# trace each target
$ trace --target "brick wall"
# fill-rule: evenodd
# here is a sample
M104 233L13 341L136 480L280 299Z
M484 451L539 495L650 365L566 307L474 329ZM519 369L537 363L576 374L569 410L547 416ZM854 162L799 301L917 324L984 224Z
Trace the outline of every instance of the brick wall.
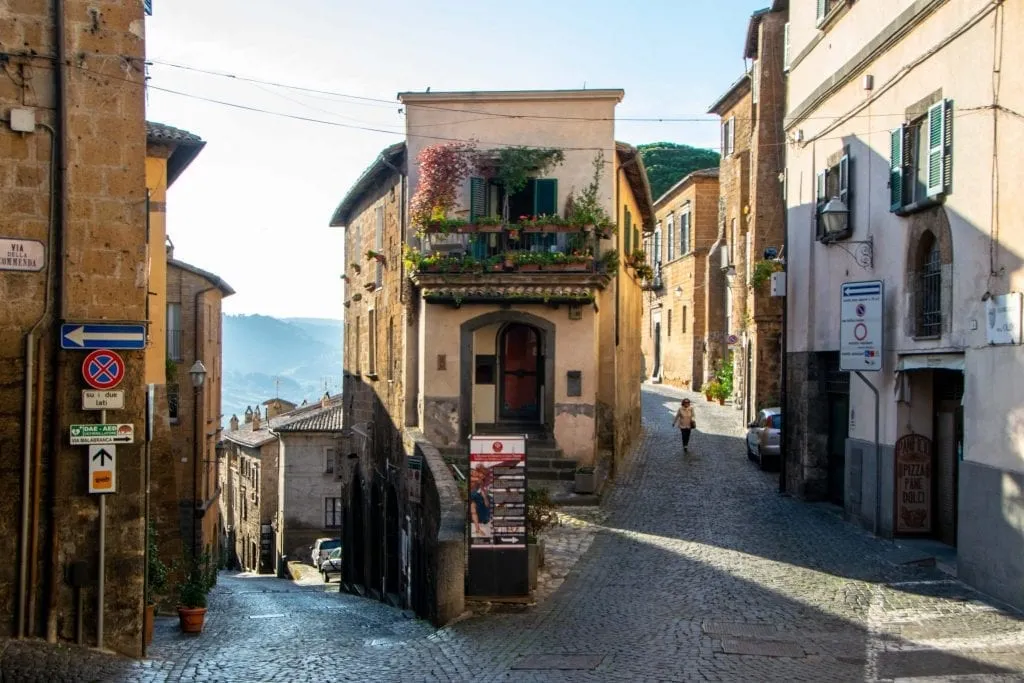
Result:
M68 121L64 136L67 153L64 244L58 255L49 233L52 164L50 132L40 127L30 134L14 133L0 124L0 206L4 207L4 236L42 241L63 267L49 316L38 329L44 344L46 376L43 385L45 438L40 473L44 496L31 527L39 531L31 632L69 639L74 637L75 611L72 590L61 580L67 563L80 559L96 570L97 500L86 493L86 448L67 446L68 424L97 421L97 416L79 411L82 352L56 352L57 324L62 320L145 320L145 185L144 180L143 13L141 3L91 3L67 0L64 42L71 66L65 68ZM107 500L107 538L105 646L131 655L141 654L144 552L142 442L118 447L118 491ZM38 122L57 127L53 63L55 44L51 2L6 2L0 28L0 50L14 53L4 70L19 76L0 78L0 119L6 120L12 106L35 108ZM0 391L0 458L12 472L20 472L24 399L25 335L42 314L46 293L46 273L0 273ZM0 635L11 634L17 605L21 478L15 474L0 491L0 511L4 520L0 535L0 585ZM125 381L126 403L116 419L135 424L137 434L143 433L145 398L143 353L127 352ZM84 594L86 642L95 643L96 593L91 584ZM48 582L55 582L51 609Z

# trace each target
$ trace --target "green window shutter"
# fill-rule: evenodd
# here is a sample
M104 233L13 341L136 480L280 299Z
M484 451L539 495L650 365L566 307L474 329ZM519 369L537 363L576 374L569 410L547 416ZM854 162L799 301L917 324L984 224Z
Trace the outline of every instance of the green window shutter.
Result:
M901 126L891 132L890 157L890 177L889 181L890 191L890 211L895 212L902 208L903 204L903 154L906 131L905 127Z
M557 179L534 179L534 215L553 215L557 214Z
M824 170L817 173L816 178L816 206L814 220L815 218L815 233L816 239L821 239L824 234L824 226L821 213L828 200L827 196L827 181L828 171Z
M624 243L626 256L632 252L632 244L631 240L632 236L632 222L631 215L628 208L624 208Z
M475 222L478 218L483 217L488 215L487 206L487 185L484 179L479 177L472 177L470 180L470 223Z
M928 150L927 194L930 198L943 194L945 177L946 109L945 101L943 100L929 108L927 120L928 132Z
M827 11L827 0L817 0L817 10L816 19L819 24L823 21L826 15Z
M839 163L839 199L846 205L848 212L848 229L852 232L853 226L853 210L851 189L851 163L848 153L842 156Z

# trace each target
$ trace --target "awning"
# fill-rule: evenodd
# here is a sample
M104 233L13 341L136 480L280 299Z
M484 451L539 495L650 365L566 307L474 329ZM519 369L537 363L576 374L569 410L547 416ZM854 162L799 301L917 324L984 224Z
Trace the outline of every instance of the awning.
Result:
M901 356L896 367L896 372L905 372L919 370L941 369L957 371L964 371L965 367L964 355L957 353L939 353L935 354L920 354Z

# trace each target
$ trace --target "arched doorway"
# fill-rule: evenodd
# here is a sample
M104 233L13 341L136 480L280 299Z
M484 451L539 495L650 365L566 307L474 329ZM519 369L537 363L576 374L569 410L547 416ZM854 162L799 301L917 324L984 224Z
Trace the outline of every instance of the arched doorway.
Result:
M500 382L498 396L499 406L498 415L500 421L528 422L533 423L541 422L541 389L543 381L540 334L533 326L521 323L510 323L500 331L498 341Z
M361 477L357 474L353 480L351 486L350 506L351 510L348 516L350 523L347 535L349 542L348 547L343 550L343 556L350 558L345 563L350 574L343 578L354 584L364 584L365 548L364 525L364 508Z
M394 486L389 484L386 491L385 548L385 589L386 593L396 596L400 594L401 589L400 584L400 548L401 538L400 532L398 499Z

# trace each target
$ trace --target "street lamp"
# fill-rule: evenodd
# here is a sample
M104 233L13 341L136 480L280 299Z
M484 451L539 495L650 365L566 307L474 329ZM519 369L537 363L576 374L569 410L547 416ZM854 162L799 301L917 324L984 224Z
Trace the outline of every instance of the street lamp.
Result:
M192 367L190 368L189 372L192 379L193 386L197 389L201 388L204 383L207 371L202 361L196 360Z
M201 437L202 422L200 418L200 396L207 372L203 362L197 359L189 371L194 389L193 411L194 415L193 424L194 429L193 440L193 504L192 557L195 562L198 557L198 546L197 523L201 515L198 492L198 483L200 475L200 469L199 462L200 458L198 445Z
M827 234L838 234L846 231L849 219L849 210L846 204L838 197L832 197L822 210L822 216L825 226L825 230Z

